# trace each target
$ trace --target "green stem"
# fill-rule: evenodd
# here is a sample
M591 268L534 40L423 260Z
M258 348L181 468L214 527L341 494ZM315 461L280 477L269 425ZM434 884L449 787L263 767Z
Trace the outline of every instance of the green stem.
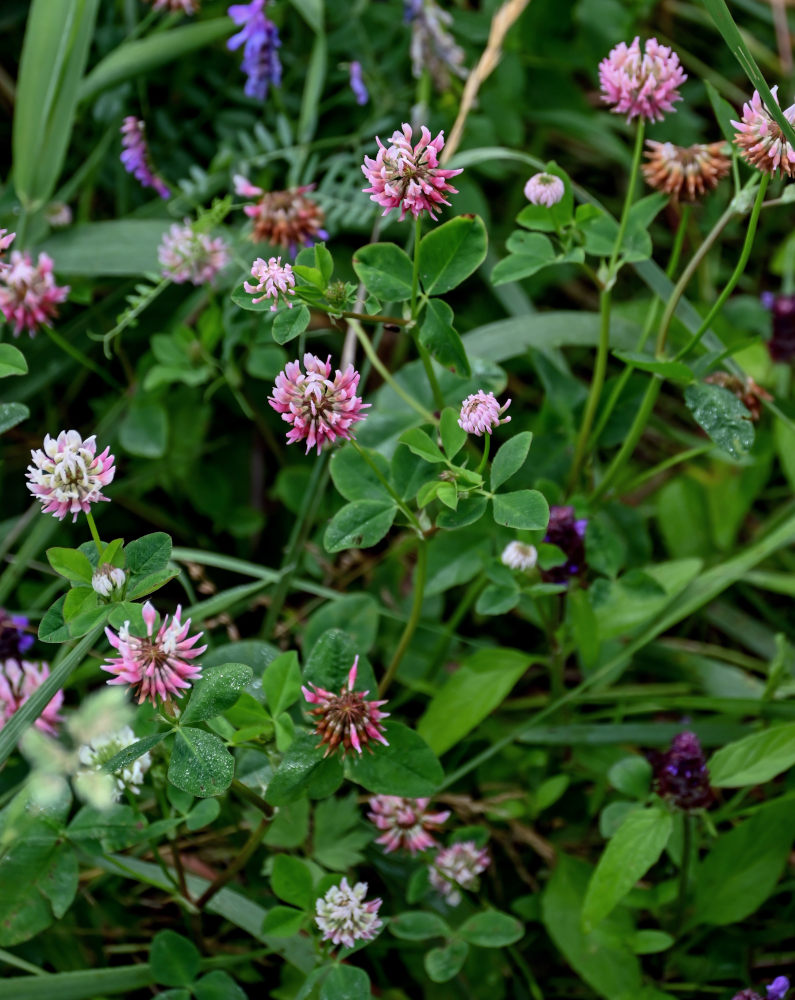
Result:
M352 319L356 319L362 322L368 322L376 324L381 323L397 326L406 326L410 325L412 321L400 317L378 314L369 314L352 311L342 311L340 315L345 318Z
M110 387L119 392L124 392L124 387L103 368L95 363L86 355L75 346L67 341L64 337L50 326L45 324L43 328L51 341L63 351L100 378Z
M632 454L641 436L658 397L662 386L662 380L656 376L652 376L647 387L643 400L627 435L619 451L613 459L605 475L594 491L592 498L592 502L599 500L614 483L619 472Z
M693 818L689 813L682 813L683 825L683 835L682 860L679 875L678 894L676 908L676 914L674 926L677 931L681 928L685 912L687 895L689 870L692 851L693 829L692 831Z
M636 132L632 163L618 232L608 266L607 288L610 287L615 276L616 270L615 266L622 246L628 223L628 219L634 196L635 187L639 171L643 147L645 127L645 120L640 116Z
M212 882L197 901L196 906L202 910L207 904L248 862L258 847L268 827L270 819L264 815L257 828L253 830L247 842L225 870Z
M98 533L94 519L90 510L85 512L86 519L94 542L98 553L98 569L104 549Z
M379 358L368 337L358 321L352 319L349 325L353 330L369 361L382 378L405 403L422 417L424 421L436 425L438 421L434 414L427 410L412 396L402 388Z
M713 450L715 446L711 443L706 445L698 446L672 456L640 474L622 487L624 493L631 493L649 480L675 466L706 454Z
M412 287L410 305L412 323L412 336L427 377L432 393L436 408L440 413L444 408L444 398L434 371L430 354L421 342L416 324L421 305L418 301L419 281L419 259L422 223L421 216L417 216L415 223L413 249Z
M572 492L576 486L602 389L605 377L609 345L611 294L610 289L603 289L600 294L600 335L595 366L582 423L579 432L568 483L568 492Z
M262 637L266 639L271 636L291 586L293 577L298 568L301 552L311 529L315 513L324 491L328 469L329 452L325 451L316 462L288 543L287 551L282 563L281 577L274 591L262 631Z
M488 460L490 448L491 434L486 434L484 438L483 454L480 463L476 470L477 474L482 474L486 466Z
M421 216L418 215L415 220L413 251L413 267L412 278L411 303L411 319L416 322L417 314L417 297L419 286L419 254L421 239L421 233L422 223Z
M724 305L743 273L750 255L765 194L769 181L769 174L763 174L751 213L742 250L739 258L731 277L718 298L696 331L688 342L675 356L674 360L678 360L685 356L698 344L702 337Z
M383 697L393 681L403 657L415 632L420 619L423 606L425 588L427 576L427 545L423 537L418 543L417 564L414 583L414 597L411 613L392 659L379 685L379 696Z
M379 481L388 492L398 507L406 517L419 536L423 537L421 525L416 517L403 501L385 477L366 451L361 447L355 439L351 439L350 444L362 458L374 473Z

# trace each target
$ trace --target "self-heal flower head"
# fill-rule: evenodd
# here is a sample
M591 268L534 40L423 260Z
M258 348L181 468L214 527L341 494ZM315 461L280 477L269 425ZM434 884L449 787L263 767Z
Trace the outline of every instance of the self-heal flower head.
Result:
M0 258L2 258L4 253L12 244L17 234L15 233L8 234L6 229L0 229ZM9 266L0 259L0 271Z
M281 43L276 25L265 16L264 10L267 0L253 0L248 4L239 4L228 7L228 15L242 30L230 38L227 43L227 48L233 51L244 46L241 68L247 76L244 92L247 96L260 100L265 100L269 86L281 86L281 65L278 52Z
M565 185L561 178L545 172L534 174L524 186L524 196L534 205L540 205L549 207L560 202L565 195Z
M184 690L189 689L194 681L201 677L201 665L190 662L207 650L207 645L194 648L203 633L189 634L191 619L182 624L180 605L169 624L167 614L163 619L157 634L153 635L157 612L148 600L141 609L147 632L145 637L133 636L129 629L129 621L125 622L117 634L107 627L105 631L109 642L120 655L107 661L101 668L115 676L106 683L111 685L130 684L137 695L139 704L148 698L155 706L158 698L165 702L173 697L181 698Z
M566 561L560 565L541 570L542 582L560 584L569 582L571 578L583 574L587 568L585 552L585 537L588 520L583 518L577 518L573 507L552 505L550 509L550 514L546 534L543 541L559 548L566 557Z
M357 103L361 106L366 105L369 101L369 93L364 81L361 63L358 61L352 61L349 67L349 82Z
M197 13L199 9L199 4L198 0L154 0L153 5L153 11L160 11L167 10L173 12L181 12L187 15L191 15Z
M758 92L754 91L752 99L743 105L742 121L730 121L736 130L734 141L740 148L742 157L751 165L772 176L778 173L792 177L795 173L795 150L792 145L784 136L780 127L765 106ZM795 123L795 103L782 111L789 124ZM779 105L778 87L774 86L770 92Z
M683 147L671 143L647 140L645 155L648 161L641 166L646 182L655 189L669 195L673 201L697 201L716 186L729 173L731 161L724 151L729 147L723 142L700 144Z
M229 262L229 253L227 243L221 237L213 238L202 232L195 232L187 218L182 224L175 223L163 238L158 251L158 258L163 270L163 276L178 284L189 282L197 286L212 282Z
M293 258L300 247L310 247L329 238L328 232L323 228L325 220L324 213L318 204L306 196L314 188L313 184L291 189L269 192L253 184L244 176L237 174L233 177L235 193L244 197L258 199L255 204L244 206L244 212L253 222L251 237L255 243L264 243L284 247Z
M628 123L635 117L641 117L649 121L663 120L663 112L674 111L673 104L682 99L677 88L687 79L676 53L653 38L646 41L642 51L638 37L628 46L624 41L614 47L598 67L603 101L612 106L611 111L617 114L626 114Z
M17 615L11 615L4 609L0 608L0 662L10 658L19 659L31 648L34 642L34 636L28 632L30 622L25 616Z
M250 294L263 293L252 300L253 305L270 298L274 299L270 309L276 312L280 300L286 303L288 308L292 308L293 304L289 297L294 295L295 278L292 267L289 263L281 264L281 256L269 258L267 262L261 258L257 258L253 263L251 269L252 276L258 280L256 286L245 280L244 285L245 291Z
M659 794L677 808L687 812L691 812L707 808L712 802L714 797L709 782L709 775L704 754L696 735L691 732L681 732L673 738L670 748L665 753L653 755L652 761L656 788Z
M322 933L322 939L330 941L336 946L353 947L356 941L373 939L382 924L377 914L382 902L380 897L366 902L367 883L360 882L351 887L344 876L339 886L332 886L323 897L317 899L315 921Z
M40 253L35 265L29 252L12 251L9 265L0 268L0 310L8 323L13 324L13 335L18 337L25 328L33 338L41 326L48 325L58 314L57 306L67 299L71 287L56 285L53 273L53 260L45 253Z
M501 557L501 562L505 565L512 569L520 571L527 572L535 568L537 562L538 556L537 550L535 546L515 540L507 545L503 551Z
M0 730L50 675L48 663L35 663L20 659L12 658L0 662ZM50 735L55 735L57 725L63 720L59 714L63 701L63 691L58 691L44 709L34 724L37 729Z
M762 304L772 312L772 336L767 342L768 350L773 361L787 363L795 359L795 295L779 294L767 291L762 293L761 298Z
M470 394L462 403L458 423L462 429L479 437L486 433L491 434L493 429L502 424L509 423L512 417L501 417L510 405L511 400L500 406L493 393L480 390L476 393Z
M162 199L168 199L171 193L164 181L155 173L151 161L145 133L145 123L140 119L134 116L126 116L121 129L123 149L120 158L125 170L130 173L140 182L143 187L152 187Z
M432 833L438 831L450 816L450 811L428 812L430 798L420 798L416 799L386 795L380 795L369 798L370 811L368 817L382 833L375 841L388 853L397 850L406 850L412 855L436 846L437 842Z
M112 481L115 474L114 457L107 448L98 456L95 434L84 440L76 430L60 431L56 439L46 434L42 448L31 452L33 464L29 465L26 473L28 490L41 502L43 513L51 513L61 521L70 512L75 522L80 512L89 512L91 503L109 500L100 491Z
M126 575L123 569L115 567L108 563L104 563L92 574L92 588L100 597L109 598L115 593L120 592L126 581Z
M303 360L305 372L301 371L299 359L289 363L277 377L272 393L268 400L272 408L282 414L282 419L293 426L287 434L288 444L306 440L306 453L316 446L319 455L325 442L332 444L339 438L352 440L351 426L367 416L361 412L372 404L364 404L356 394L360 375L350 364L343 373L338 369L331 378L331 355L324 362L319 357L306 353Z
M439 167L438 157L444 145L444 133L440 132L433 141L428 127L422 126L420 142L412 146L412 126L403 123L402 129L394 132L387 147L376 137L379 149L375 160L366 155L362 170L371 186L362 190L370 195L371 200L384 207L383 216L394 208L400 208L400 221L409 211L416 219L425 211L436 221L435 211L442 205L450 205L444 195L459 192L448 183L448 179L461 173L463 169L443 169Z
M488 867L490 860L488 850L477 846L474 841L463 841L440 850L428 868L429 880L431 884L445 899L450 906L457 906L463 899L460 889L477 890L479 883L479 875Z
M89 743L81 746L78 752L79 761L89 771L100 771L106 763L127 747L137 742L138 738L129 726L125 726L119 731L96 737ZM152 761L150 753L146 752L127 765L112 773L115 779L114 798L117 802L125 790L138 795Z
M324 757L336 751L341 745L343 757L352 749L360 755L364 746L371 752L370 741L376 741L388 746L381 720L390 716L379 709L386 701L367 701L366 696L370 691L354 691L359 659L357 655L349 672L346 684L337 695L313 684L301 687L305 700L316 707L308 710L315 718L315 733L321 737L318 747L326 745Z

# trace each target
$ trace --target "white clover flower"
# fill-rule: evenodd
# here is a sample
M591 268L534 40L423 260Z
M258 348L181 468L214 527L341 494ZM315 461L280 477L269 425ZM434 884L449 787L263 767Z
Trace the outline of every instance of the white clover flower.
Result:
M122 750L136 742L138 738L128 725L115 732L96 737L88 744L82 745L78 754L80 763L84 765L88 773L101 770L104 765ZM147 751L134 761L115 773L115 800L118 801L125 789L137 795L144 781L146 773L151 765L151 756Z
M367 883L360 882L351 887L344 876L340 885L330 888L323 897L317 899L315 921L323 933L323 940L330 940L335 945L343 945L349 948L358 940L371 940L382 925L382 921L376 915L383 901L379 898L366 902Z
M535 546L523 543L515 539L507 545L503 551L501 557L501 562L505 565L512 569L526 572L535 568L538 558L538 554Z
M126 575L123 569L118 568L104 562L92 575L92 588L100 597L110 598L114 591L120 591L123 587L126 581Z

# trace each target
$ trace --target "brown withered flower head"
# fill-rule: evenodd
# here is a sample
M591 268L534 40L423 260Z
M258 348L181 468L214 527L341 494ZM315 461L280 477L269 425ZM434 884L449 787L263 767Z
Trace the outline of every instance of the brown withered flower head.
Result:
M719 181L729 173L731 160L725 153L725 143L717 142L680 147L672 143L647 140L645 155L648 161L641 166L647 183L654 188L669 195L673 201L685 201L694 202L716 187Z
M305 195L315 187L311 185L285 190L267 192L238 174L234 178L235 193L244 197L253 197L258 199L255 203L244 208L245 214L251 218L253 223L252 240L256 243L267 243L285 248L291 256L295 256L300 248L309 247L330 237L323 227L325 216L320 206Z
M364 747L372 754L371 742L376 741L388 746L382 721L390 715L380 710L386 700L375 701L366 699L367 692L356 691L355 687L359 658L357 654L349 672L346 685L336 694L313 684L302 686L302 693L308 703L315 706L308 711L314 718L316 734L321 737L318 747L326 745L324 757L340 748L343 757L352 749L360 756Z
M758 422L761 415L761 406L763 401L770 401L774 398L764 389L757 384L750 376L744 378L724 372L715 372L706 377L705 382L717 385L727 389L735 395L746 407L750 413L752 421Z

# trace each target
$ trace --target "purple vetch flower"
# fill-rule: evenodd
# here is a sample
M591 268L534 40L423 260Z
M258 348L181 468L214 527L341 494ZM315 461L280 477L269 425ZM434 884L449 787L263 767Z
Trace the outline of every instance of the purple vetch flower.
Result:
M627 115L627 122L638 116L650 121L661 121L664 113L674 111L673 103L682 99L677 88L687 79L676 53L653 38L646 41L642 51L638 37L628 46L624 41L614 47L598 67L603 101L610 105L613 113Z
M588 519L577 519L573 506L551 506L547 532L543 540L558 547L567 557L565 564L541 570L542 581L549 583L566 583L573 577L583 574L587 568L584 542Z
M31 648L34 642L34 636L28 632L30 621L25 616L9 614L5 609L0 608L0 662L10 658L19 659Z
M410 48L413 76L418 80L426 69L438 90L444 91L449 87L451 74L465 80L469 72L464 66L465 53L448 29L453 23L452 14L438 6L435 0L404 0L404 21L411 25L412 34Z
M153 170L145 134L145 123L140 119L134 116L126 116L121 129L123 150L120 157L126 171L131 174L145 187L152 187L162 199L169 199L171 192L164 182Z
M330 941L336 946L342 945L349 948L353 947L356 941L373 939L383 922L376 916L382 903L380 897L366 902L367 883L360 882L351 887L344 876L339 886L332 886L323 897L317 899L315 922L323 934L321 939Z
M46 434L42 449L31 450L32 464L27 467L27 488L42 504L42 513L51 513L61 521L70 512L75 523L80 512L89 513L91 503L109 500L100 491L111 482L115 474L114 457L107 448L97 456L96 435L83 439L77 430L60 431L56 439Z
M560 202L565 195L565 186L562 179L554 175L544 172L533 175L524 186L525 197L534 205L540 205L549 207Z
M430 798L420 798L416 799L387 795L379 795L369 798L370 811L368 817L382 833L375 841L383 846L386 853L398 850L406 850L412 855L436 846L436 841L433 835L450 816L450 811L428 812Z
M489 865L490 857L487 849L478 847L474 841L463 841L440 850L429 867L428 871L430 883L445 899L450 906L457 906L463 899L460 889L477 890L479 883L479 876Z
M462 429L479 437L486 433L491 434L493 429L510 421L511 417L501 417L510 405L511 399L501 406L492 392L485 392L480 389L477 393L471 394L462 402L458 423Z
M767 1000L783 1000L790 987L790 980L785 976L779 976L770 984L766 986L767 996Z
M761 298L763 305L772 312L772 335L767 344L772 361L788 363L795 359L795 295L776 294L771 292L763 292Z
M315 716L315 733L321 737L319 746L326 745L324 757L334 752L341 746L343 758L351 748L360 755L364 746L371 752L370 741L376 741L388 746L382 720L390 715L379 710L387 701L368 701L365 696L370 692L354 691L359 659L357 654L348 675L347 683L337 695L313 684L302 687L304 698L315 707L309 710L311 715Z
M664 753L651 755L656 788L659 794L680 810L690 812L708 808L714 798L709 782L709 775L704 754L697 737L694 733L688 731L677 734L674 738L669 749Z
M247 96L260 100L265 100L269 86L280 86L282 70L278 52L281 43L276 25L265 16L264 9L268 0L253 0L248 4L238 4L230 6L227 11L228 15L241 30L227 41L227 48L233 51L244 45L241 68L247 76L244 92Z
M363 79L362 68L361 63L357 61L352 61L349 68L350 78L350 86L355 96L357 103L362 106L367 104L369 100L369 93Z

